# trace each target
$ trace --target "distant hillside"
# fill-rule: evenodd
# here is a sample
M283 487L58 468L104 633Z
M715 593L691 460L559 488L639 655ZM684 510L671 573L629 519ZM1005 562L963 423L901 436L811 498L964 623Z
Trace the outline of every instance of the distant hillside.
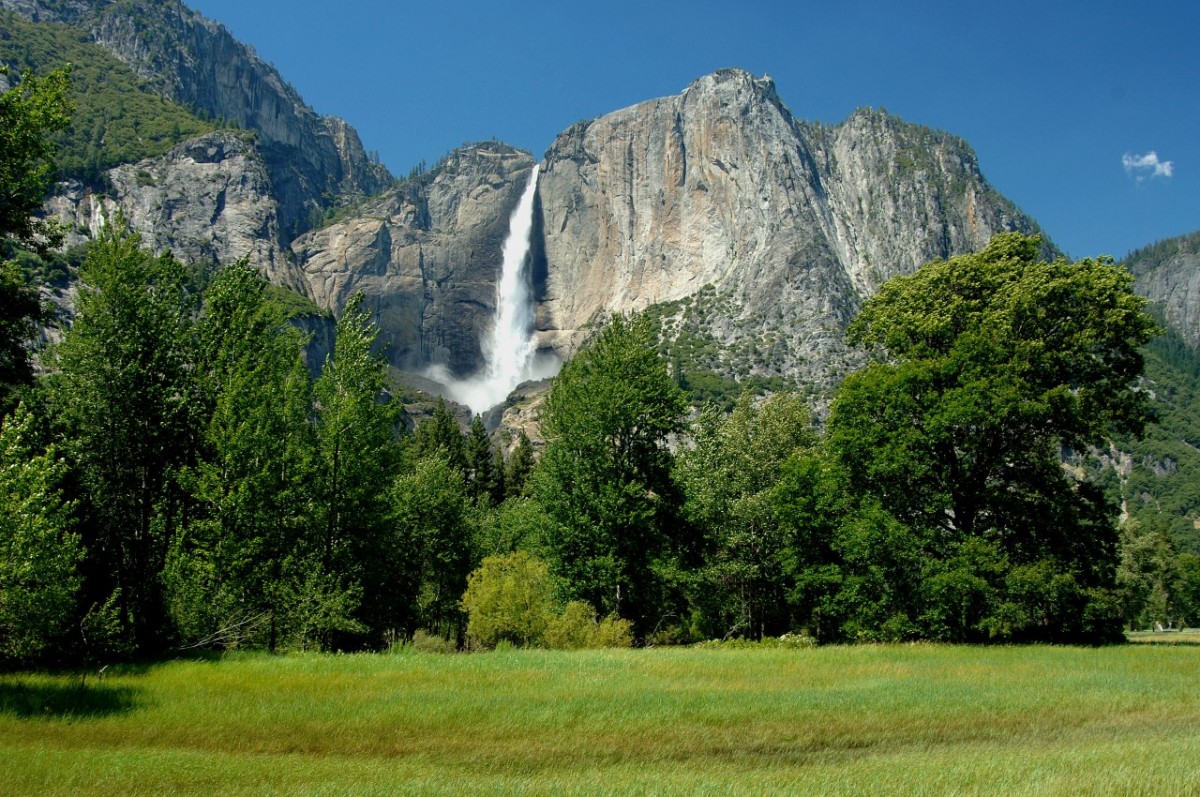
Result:
M70 24L80 42L92 42L104 48L137 76L138 85L210 119L223 120L259 134L259 149L269 174L272 195L278 206L278 230L287 241L321 221L327 209L353 197L377 193L393 181L386 168L365 151L356 131L342 119L318 115L278 73L220 24L207 19L177 0L0 0L0 9L7 9L40 26L55 23Z
M1173 326L1187 343L1194 347L1200 345L1200 231L1161 241L1130 253L1124 261L1137 278L1136 290L1152 301L1167 322Z
M1143 440L1120 439L1093 464L1093 477L1105 487L1111 498L1145 526L1163 528L1180 550L1200 553L1200 352L1197 347L1200 322L1200 232L1155 243L1130 253L1124 261L1136 278L1135 289L1151 301L1151 310L1165 331L1145 348L1146 367L1144 387L1152 393L1157 420L1148 425Z
M144 88L134 71L98 44L93 43L76 28L56 23L32 23L9 11L0 11L0 62L9 67L9 82L15 82L26 69L41 75L64 64L71 64L71 98L75 107L69 128L60 136L59 172L62 178L75 178L92 185L101 185L104 171L114 166L162 154L181 141L216 129L212 122L202 120L178 104Z

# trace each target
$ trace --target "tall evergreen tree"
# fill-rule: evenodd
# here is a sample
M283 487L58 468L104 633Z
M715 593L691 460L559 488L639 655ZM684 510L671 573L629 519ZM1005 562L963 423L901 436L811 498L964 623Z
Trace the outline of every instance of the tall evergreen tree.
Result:
M266 297L266 280L242 262L223 269L206 291L197 333L199 346L195 374L201 388L198 401L207 407L203 457L189 480L198 504L185 532L176 539L165 576L174 618L186 643L226 646L248 641L263 641L271 650L288 637L290 598L311 549L311 503L308 488L313 476L314 439L308 411L311 405L309 378L302 359L303 335L285 321L283 310Z
M520 496L524 493L529 476L533 470L535 462L532 443L525 431L521 430L518 436L518 441L509 457L505 471L504 484L506 497L511 498Z
M428 457L439 453L455 469L465 475L468 470L467 457L463 434L459 423L446 405L445 400L439 397L431 416L418 424L414 436L415 452L418 457Z
M468 492L473 499L485 501L490 504L499 503L503 498L503 471L496 468L496 458L491 441L481 417L475 415L464 442L464 453Z

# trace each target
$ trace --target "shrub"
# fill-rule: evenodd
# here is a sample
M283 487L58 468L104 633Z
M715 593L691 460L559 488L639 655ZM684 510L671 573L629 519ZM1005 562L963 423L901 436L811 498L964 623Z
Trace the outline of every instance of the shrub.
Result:
M503 641L522 646L536 645L540 642L554 613L553 584L546 563L524 551L486 557L479 568L470 574L461 605L468 614L467 632L472 641L484 647L493 647Z
M454 640L446 639L439 635L431 633L423 628L414 632L411 644L412 649L419 653L448 654L456 653L458 649Z
M554 649L572 650L611 647L631 647L633 642L632 623L612 615L597 621L593 608L583 601L572 601L567 604L562 614L552 619L545 632L544 639L545 646Z

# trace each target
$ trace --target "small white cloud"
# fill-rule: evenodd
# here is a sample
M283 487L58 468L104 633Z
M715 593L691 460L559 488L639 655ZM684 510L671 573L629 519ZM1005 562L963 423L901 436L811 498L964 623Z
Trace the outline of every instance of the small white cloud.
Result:
M1134 177L1140 181L1147 178L1165 177L1170 178L1173 174L1174 166L1173 161L1160 161L1156 151L1151 151L1143 155L1137 155L1126 153L1122 158L1122 162L1127 174Z

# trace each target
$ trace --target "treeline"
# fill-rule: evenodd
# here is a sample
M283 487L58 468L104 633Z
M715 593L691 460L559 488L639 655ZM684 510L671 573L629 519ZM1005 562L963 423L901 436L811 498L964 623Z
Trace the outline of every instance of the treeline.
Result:
M1135 388L1141 346L1156 330L1123 271L1101 261L1043 263L1035 239L1001 235L982 253L935 264L887 284L850 329L851 338L878 356L842 386L822 434L814 430L802 398L785 392L691 415L687 400L655 348L658 331L647 317L615 317L556 377L542 410L540 457L524 438L504 457L477 417L465 434L443 404L409 434L372 348L376 332L359 298L349 302L338 322L335 349L314 381L302 360L304 341L262 278L243 264L228 265L199 291L176 260L144 252L133 234L110 230L91 246L81 267L76 323L45 359L52 372L27 390L0 434L0 557L0 655L11 662L103 660L192 648L377 649L416 637L443 640L444 646L654 644L800 633L822 641L929 639L952 641L1110 641L1157 610L1182 620L1200 610L1200 562L1161 550L1161 540L1134 526L1121 531L1100 489L1063 468L1062 450L1094 444L1115 431L1137 434L1147 417L1146 396Z
M522 487L532 465L531 445L522 437L506 462L477 421L466 436L442 404L414 435L406 434L399 404L388 399L384 362L370 352L376 332L358 298L349 303L338 323L335 349L314 382L303 360L304 336L287 321L288 309L257 273L241 263L222 269L201 292L177 260L144 252L136 235L110 229L90 247L80 270L75 322L61 343L44 354L52 373L32 387L3 426L4 476L0 512L6 533L0 599L0 649L10 661L47 655L72 660L155 654L186 647L262 646L271 649L367 649L421 629L461 640L463 623L458 606L469 573L479 560L479 518Z

